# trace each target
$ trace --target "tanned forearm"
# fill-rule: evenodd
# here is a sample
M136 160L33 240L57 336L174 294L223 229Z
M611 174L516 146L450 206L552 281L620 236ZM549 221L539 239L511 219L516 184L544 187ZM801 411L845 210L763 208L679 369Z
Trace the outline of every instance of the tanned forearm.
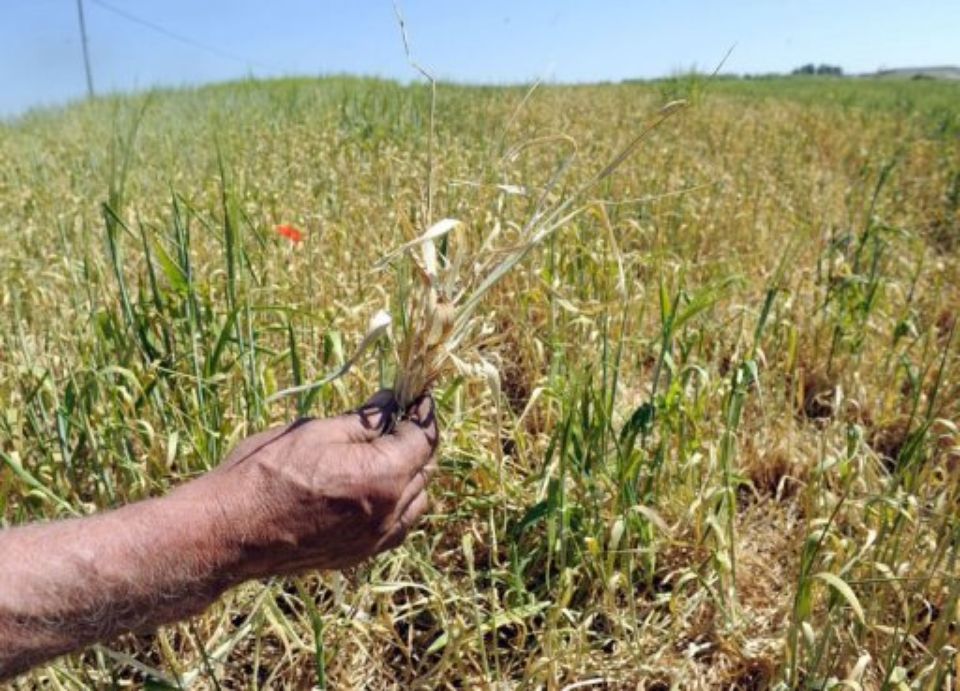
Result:
M426 395L405 411L406 418L396 423L398 408L392 392L381 391L356 412L323 420L301 420L248 437L215 470L185 484L163 498L145 501L94 517L0 530L0 681L45 660L128 631L143 631L200 612L228 587L248 579L296 573L307 570L347 568L399 544L428 507L427 482L437 467L433 455L439 437L433 401Z
M225 533L215 494L188 485L161 499L150 499L96 516L0 531L0 679L8 678L40 662L129 631L146 631L204 610L231 582L232 556L220 537Z

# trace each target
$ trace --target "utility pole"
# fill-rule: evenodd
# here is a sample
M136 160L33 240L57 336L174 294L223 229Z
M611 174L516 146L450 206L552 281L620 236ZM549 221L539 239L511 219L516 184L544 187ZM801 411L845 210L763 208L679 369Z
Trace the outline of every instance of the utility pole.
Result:
M83 6L83 0L77 0L77 4L84 62L85 67L88 98L92 99L94 96L94 91L91 67L89 55L88 46Z

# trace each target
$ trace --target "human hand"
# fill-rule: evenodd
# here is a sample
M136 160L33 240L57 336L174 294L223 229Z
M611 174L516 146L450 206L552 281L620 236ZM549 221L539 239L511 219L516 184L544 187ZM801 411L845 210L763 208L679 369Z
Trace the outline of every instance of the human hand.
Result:
M343 569L400 544L407 533L428 508L427 483L437 467L433 456L439 439L433 400L428 395L415 402L396 425L399 409L392 392L385 389L356 411L329 419L305 419L255 435L238 444L221 466L193 484L216 499L223 518L220 529L235 581L314 569Z

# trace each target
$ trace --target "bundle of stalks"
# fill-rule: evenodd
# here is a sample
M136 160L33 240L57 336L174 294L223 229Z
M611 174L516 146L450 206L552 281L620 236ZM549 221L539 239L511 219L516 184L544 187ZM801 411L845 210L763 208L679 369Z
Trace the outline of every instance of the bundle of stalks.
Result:
M448 373L481 373L495 378L497 369L482 357L480 350L485 332L484 317L477 312L484 296L534 249L596 202L588 198L589 191L615 172L653 130L686 105L686 101L672 101L659 110L651 122L599 171L566 196L554 193L576 159L577 147L561 162L540 194L532 214L520 230L518 243L499 252L489 251L495 237L488 237L484 243L483 256L464 259L454 251L440 258L435 243L463 225L459 220L446 218L433 224L419 236L386 255L376 267L379 271L398 260L409 260L416 280L404 309L407 326L395 345L397 369L393 387L402 411ZM388 332L392 319L382 310L372 319L366 335L352 357L341 368L318 381L278 392L270 400L316 388L345 375L368 347ZM500 185L501 193L508 193L519 188L514 185ZM456 242L448 242L447 247L456 249Z

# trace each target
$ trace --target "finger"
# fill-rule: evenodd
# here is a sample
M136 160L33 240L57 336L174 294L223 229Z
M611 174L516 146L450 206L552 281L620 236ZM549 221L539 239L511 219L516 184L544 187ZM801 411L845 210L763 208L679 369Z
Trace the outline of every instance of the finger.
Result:
M404 531L407 532L418 523L423 516L429 510L429 496L425 491L418 494L403 513L398 522L404 527Z
M375 441L380 450L390 456L401 465L407 477L411 477L429 461L439 442L439 435L435 403L429 394L425 394L407 408L405 420L396 426L392 434L383 436Z
M406 537L409 531L429 509L429 499L426 492L421 492L414 499L398 519L378 545L376 551L380 552L393 549L400 545Z
M435 447L436 434L431 435L416 423L410 420L406 420L397 425L393 433L375 439L371 444L391 465L393 473L406 481L410 480L430 463Z
M399 412L399 405L392 390L383 388L356 409L335 417L312 421L312 427L316 432L323 435L325 443L366 443L378 438L392 429Z
M398 512L401 516L410 505L416 498L420 494L424 492L430 480L439 467L433 458L428 463L417 471L413 477L404 488L396 504Z
M431 443L436 446L438 439L438 429L436 415L436 407L433 398L428 394L424 394L407 408L406 413L406 418L421 428L431 439Z

